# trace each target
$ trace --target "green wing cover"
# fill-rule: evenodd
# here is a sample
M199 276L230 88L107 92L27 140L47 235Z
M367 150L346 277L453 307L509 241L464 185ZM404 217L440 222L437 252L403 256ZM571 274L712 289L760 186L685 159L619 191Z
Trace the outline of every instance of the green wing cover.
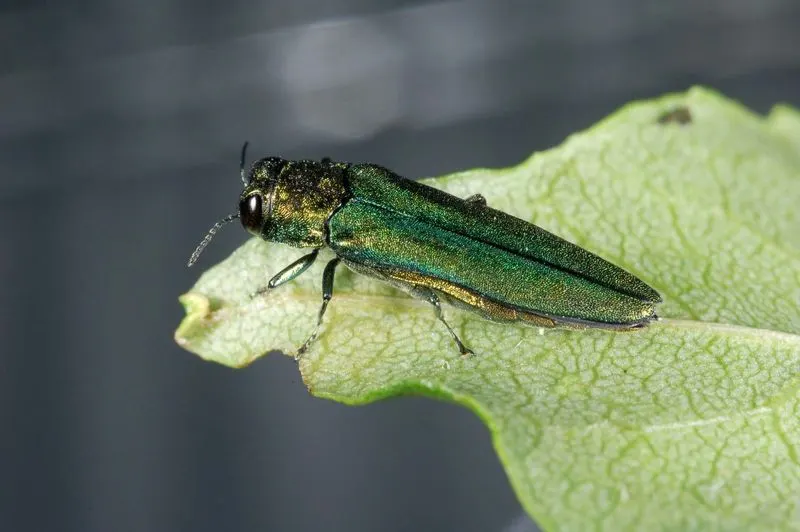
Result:
M336 212L329 221L329 245L335 253L346 261L384 271L399 270L441 279L476 292L498 303L534 313L586 322L613 324L628 324L646 322L654 316L654 303L594 281L586 275L576 275L563 268L564 259L557 265L537 259L533 253L521 254L512 249L524 248L524 243L517 243L515 248L504 245L508 239L501 240L500 245L485 242L491 237L493 242L499 239L498 223L494 222L494 231L480 228L469 215L459 217L470 230L455 230L457 224L445 213L436 212L435 203L426 196L423 207L412 210L410 202L406 205L411 214L395 208L404 204L396 201L390 209L357 195ZM457 198L447 196L443 208L449 208L447 202ZM570 244L569 250L580 249ZM505 220L514 218L504 214Z
M478 204L472 204L442 191L417 182L405 179L382 167L370 164L352 165L348 174L350 190L356 199L415 219L428 224L508 251L512 253L573 274L646 302L661 303L661 297L656 291L635 276L586 250L567 241L539 227L500 211Z

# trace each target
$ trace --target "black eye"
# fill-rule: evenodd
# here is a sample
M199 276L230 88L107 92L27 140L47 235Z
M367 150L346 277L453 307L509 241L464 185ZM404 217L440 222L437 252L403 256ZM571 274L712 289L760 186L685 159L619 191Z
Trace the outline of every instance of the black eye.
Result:
M253 194L241 200L240 205L240 217L243 227L252 233L258 236L263 225L262 210L262 202L259 194Z

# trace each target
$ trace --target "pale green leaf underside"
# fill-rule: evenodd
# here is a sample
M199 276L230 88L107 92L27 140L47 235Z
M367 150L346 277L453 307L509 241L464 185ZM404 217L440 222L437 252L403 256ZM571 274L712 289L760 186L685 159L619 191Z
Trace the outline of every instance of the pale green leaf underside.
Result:
M491 428L494 443L523 506L546 530L800 530L800 151L800 112L781 105L766 120L707 90L695 89L651 101L631 104L589 130L570 137L562 146L536 155L516 167L498 170L476 170L425 181L460 196L481 192L493 206L551 230L630 270L661 292L665 299L659 313L666 319L641 332L561 331L492 323L448 307L447 318L477 355L463 360L427 304L340 267L334 297L318 342L299 362L303 379L313 394L354 405L401 393L419 393L446 398L472 408ZM311 330L320 302L322 260L300 278L265 297L250 300L248 295L303 252L252 239L219 265L206 272L183 301L189 313L175 335L181 345L205 358L238 367L276 349L292 355ZM692 124L658 124L658 116L679 106L689 107Z

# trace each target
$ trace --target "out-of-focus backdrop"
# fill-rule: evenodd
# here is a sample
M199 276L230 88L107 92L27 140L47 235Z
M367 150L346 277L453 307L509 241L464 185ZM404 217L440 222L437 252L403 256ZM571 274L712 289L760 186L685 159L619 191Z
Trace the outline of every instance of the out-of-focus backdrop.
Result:
M175 298L190 287L202 271L228 254L247 237L237 226L223 231L194 270L185 269L186 258L210 224L234 208L239 194L238 155L242 141L251 140L251 154L377 162L413 178L481 166L508 166L595 122L627 101L706 83L762 112L778 101L800 104L800 4L791 0L598 0L446 2L407 0L292 0L51 2L11 0L0 6L0 531L442 531L531 530L494 455L487 432L473 415L455 406L420 398L401 398L355 409L309 397L290 358L272 355L239 372L204 362L175 346L171 335L183 313Z

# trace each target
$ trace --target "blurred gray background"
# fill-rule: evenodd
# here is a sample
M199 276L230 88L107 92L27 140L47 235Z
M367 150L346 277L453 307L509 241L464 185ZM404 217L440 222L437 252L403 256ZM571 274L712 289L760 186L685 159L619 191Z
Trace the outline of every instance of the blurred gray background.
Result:
M510 165L595 122L625 102L705 83L763 112L778 100L800 105L800 3L789 0L599 0L447 2L404 0L291 0L54 2L13 0L0 3L0 432L0 531L20 531L513 531L531 530L495 456L485 429L471 413L451 405L411 396L355 409L309 397L290 358L272 355L239 372L204 362L175 346L171 335L183 313L175 298L190 287L202 271L228 254L247 237L237 226L223 231L194 270L185 269L185 260L210 224L234 208L239 194L238 149L250 139L252 156L276 155L377 162L413 178L474 167Z

